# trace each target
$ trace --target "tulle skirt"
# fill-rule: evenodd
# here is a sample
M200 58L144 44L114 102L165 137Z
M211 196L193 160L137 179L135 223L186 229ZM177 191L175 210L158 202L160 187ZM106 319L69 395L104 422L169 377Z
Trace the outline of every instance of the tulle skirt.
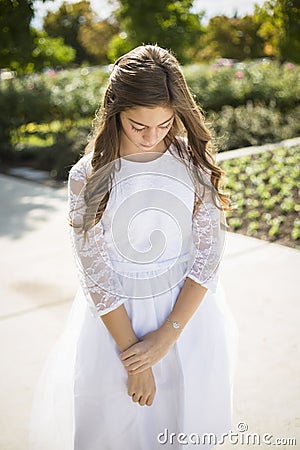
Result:
M117 346L100 318L93 317L80 286L77 292L63 333L48 357L36 388L30 419L30 450L118 450L122 449L143 450L195 448L195 443L207 442L199 448L210 449L224 433L231 431L233 383L237 357L238 332L235 320L227 304L224 290L220 280L215 294L208 290L200 305L167 355L153 367L156 389L155 399L151 406L142 406L132 401L127 392L127 374L120 360ZM127 300L124 304L138 338L156 329L163 323L173 308L184 281L160 296L144 299ZM204 437L205 433L212 433L214 441L209 444ZM154 276L145 272L136 274L137 278Z

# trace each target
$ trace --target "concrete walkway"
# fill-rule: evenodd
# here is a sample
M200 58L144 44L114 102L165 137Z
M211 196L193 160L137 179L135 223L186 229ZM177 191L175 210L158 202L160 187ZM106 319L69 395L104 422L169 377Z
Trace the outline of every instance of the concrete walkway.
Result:
M66 217L66 187L55 189L12 177L0 175L0 196L1 212L0 223L1 265L0 280L1 292L0 325L1 379L0 418L0 448L4 450L27 450L27 426L33 391L46 356L62 330L78 285L69 239ZM227 232L226 246L222 264L222 281L227 294L227 300L238 324L240 334L238 366L236 376L234 402L234 432L239 422L247 423L249 433L258 433L262 439L265 432L273 435L270 442L274 443L275 438L297 438L297 445L280 445L281 449L300 448L300 423L298 398L300 385L299 369L300 359L298 343L299 281L300 252L290 248ZM223 444L219 449L269 449L270 445L243 445L240 437L237 445Z

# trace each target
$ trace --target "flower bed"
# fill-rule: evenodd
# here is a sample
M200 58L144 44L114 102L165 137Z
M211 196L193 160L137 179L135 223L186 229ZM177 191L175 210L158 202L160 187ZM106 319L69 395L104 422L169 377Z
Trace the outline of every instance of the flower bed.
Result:
M227 221L229 227L228 231L236 232L261 239L295 248L300 248L300 221L299 214L300 210L299 193L300 157L300 144L290 148L282 148L253 155L223 161L218 164L226 173L227 189L230 194L236 209L226 213Z

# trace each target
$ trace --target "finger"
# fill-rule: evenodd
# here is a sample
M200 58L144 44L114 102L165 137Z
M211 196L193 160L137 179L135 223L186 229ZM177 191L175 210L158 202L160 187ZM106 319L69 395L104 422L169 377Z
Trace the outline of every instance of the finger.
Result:
M134 356L135 356L136 353L121 353L119 356L119 358L122 360L120 361L124 361Z
M123 365L129 370L135 370L139 368L141 366L148 363L144 360L140 360L140 359L135 362L133 362L129 364Z
M147 398L147 396L142 396L139 401L139 403L141 406L145 406Z
M147 406L151 406L153 403L154 398L154 394L151 394L147 399L146 404Z
M136 364L140 362L141 362L141 358L137 356L133 356L123 361L122 362L125 367L128 367L134 364Z
M141 365L134 369L130 368L128 369L128 373L132 375L135 374L141 373L147 369L148 369L152 366L148 363L145 363Z
M119 354L120 359L123 360L135 355L138 351L138 348L135 346L138 344L136 344L134 345L128 349L124 351Z
M134 393L132 396L133 403L134 401L135 403L139 402L139 401L141 397L139 394Z

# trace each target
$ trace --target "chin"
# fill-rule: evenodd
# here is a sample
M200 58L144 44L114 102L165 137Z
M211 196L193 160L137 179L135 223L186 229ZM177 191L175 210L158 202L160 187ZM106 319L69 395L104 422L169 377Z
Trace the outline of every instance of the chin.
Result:
M142 144L141 145L142 149L150 151L152 150L155 151L154 149L158 146L156 145L150 146L146 146Z

